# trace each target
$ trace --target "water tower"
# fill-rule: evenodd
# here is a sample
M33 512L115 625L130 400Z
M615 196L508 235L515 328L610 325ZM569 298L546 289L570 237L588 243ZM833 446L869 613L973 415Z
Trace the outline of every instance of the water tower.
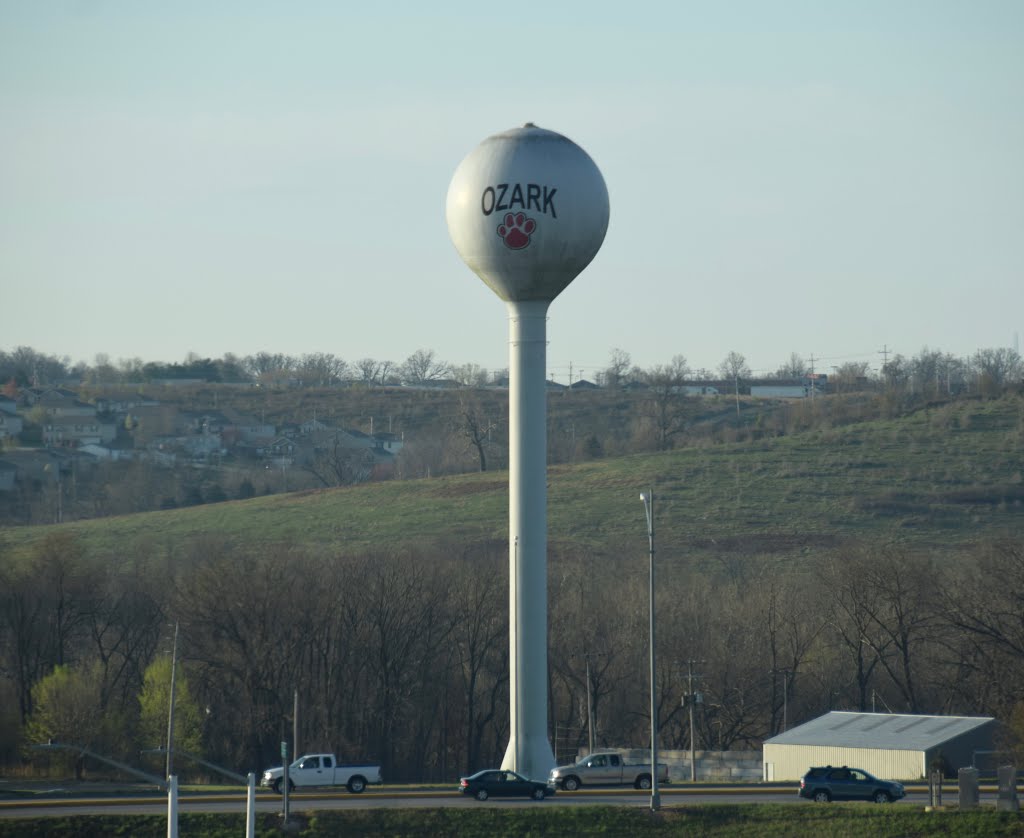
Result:
M463 261L506 303L509 320L510 417L509 540L510 584L510 739L502 765L534 778L545 780L555 761L547 730L546 316L550 303L591 262L603 242L609 219L608 194L602 175L589 155L565 136L530 124L488 137L463 160L454 173L447 195L446 218L450 236Z

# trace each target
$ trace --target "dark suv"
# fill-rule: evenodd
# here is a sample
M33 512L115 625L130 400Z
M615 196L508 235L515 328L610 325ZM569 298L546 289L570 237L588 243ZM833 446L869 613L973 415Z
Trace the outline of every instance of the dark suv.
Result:
M865 800L877 803L886 803L903 798L905 794L904 786L900 783L878 779L866 771L855 768L826 766L811 768L800 781L799 795L817 802L825 802L849 800Z

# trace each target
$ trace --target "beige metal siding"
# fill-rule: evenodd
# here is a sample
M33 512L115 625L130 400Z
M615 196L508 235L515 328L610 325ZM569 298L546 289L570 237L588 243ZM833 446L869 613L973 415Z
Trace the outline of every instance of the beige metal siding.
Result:
M771 777L777 781L798 781L811 766L849 766L863 769L883 779L900 780L916 780L925 776L923 751L916 751L777 744L765 744L763 749L764 777Z

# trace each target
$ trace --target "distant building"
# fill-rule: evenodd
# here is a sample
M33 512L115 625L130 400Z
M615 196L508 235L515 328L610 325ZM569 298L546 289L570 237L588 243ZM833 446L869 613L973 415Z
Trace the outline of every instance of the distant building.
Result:
M24 424L22 418L18 415L7 412L6 410L0 409L0 440L7 438L15 438L19 436L23 430Z
M823 374L810 374L801 378L793 379L781 379L753 381L749 385L749 392L752 397L770 398L806 398L823 394L827 383L827 376Z
M763 747L764 781L798 781L811 766L848 766L860 768L885 779L916 780L927 777L932 763L941 762L946 775L954 775L959 768L976 765L976 755L992 753L995 721L992 717L939 716L832 711L765 741Z
M49 416L42 425L42 439L44 444L48 446L77 447L89 444L105 444L113 441L116 436L116 426L111 422L100 421L95 414L91 417L83 415L61 415Z

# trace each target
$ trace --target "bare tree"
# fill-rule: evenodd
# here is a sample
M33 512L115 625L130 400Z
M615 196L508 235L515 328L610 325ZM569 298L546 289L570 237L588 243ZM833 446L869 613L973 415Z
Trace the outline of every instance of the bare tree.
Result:
M690 369L684 356L676 355L669 364L656 366L643 373L643 380L648 386L647 397L643 403L643 410L654 431L658 450L667 450L671 448L675 437L684 431L692 415L694 400L688 397L686 390L686 383L690 374Z
M875 670L881 660L889 655L892 639L880 630L874 615L874 592L862 584L874 562L869 555L845 555L824 564L823 571L828 582L822 587L829 598L828 627L841 653L852 665L859 710L864 711L868 708L868 695Z
M117 363L117 369L118 379L123 382L141 382L143 378L144 361L138 357L134 357L130 359L119 359Z
M75 662L83 625L89 609L91 591L96 581L84 549L70 532L60 531L45 536L35 549L29 562L21 569L17 563L0 568L0 606L5 643L0 643L0 650L5 653L4 669L12 673L17 687L19 707L23 721L32 711L32 685L53 667Z
M751 377L751 372L744 355L731 350L719 365L718 370L722 378L732 380L745 379Z
M372 385L383 385L391 383L396 371L395 363L388 361L380 361L368 357L364 357L356 362L354 366L359 379L362 383Z
M400 373L403 383L416 385L445 378L451 374L451 368L449 364L438 360L433 350L420 349L413 353L401 366Z
M362 446L353 445L345 432L339 430L323 432L317 435L311 455L303 461L303 468L314 476L326 487L352 485L368 481L372 475L375 463L373 452Z
M454 380L463 385L469 387L485 387L489 382L489 372L484 368L476 364L470 363L451 367L451 376Z
M231 763L259 765L273 754L307 655L309 639L314 633L309 622L321 611L337 607L321 596L326 587L324 569L298 551L280 548L263 555L242 552L208 541L195 545L206 557L181 579L182 589L173 608L187 628L184 634L194 669L193 688L213 710L213 715L231 726L233 733L222 744Z
M602 374L604 386L612 388L621 386L626 381L626 375L632 364L631 355L627 352L619 348L613 348L610 354L609 363Z
M1004 348L978 350L972 358L972 363L980 379L980 390L986 387L1000 388L1007 384L1018 382L1024 372L1024 363L1016 350Z
M305 385L323 387L337 383L349 376L349 367L345 361L329 353L313 353L303 355L297 362L296 372Z
M867 615L875 629L866 639L892 683L901 693L907 710L912 713L921 712L925 697L925 680L929 671L936 673L935 669L929 667L928 648L937 643L941 622L939 610L936 606L935 572L929 559L904 555L892 549L880 553L880 559L865 567L861 582L869 594L864 603Z
M790 356L788 360L776 371L775 376L780 379L789 379L800 378L806 375L809 370L806 362L800 355L794 352Z
M485 472L488 468L488 453L494 446L492 439L492 434L498 427L498 419L488 411L479 397L463 394L460 395L457 422L457 431L463 435L476 452L479 460L480 471Z
M992 694L994 703L1008 715L1017 707L1024 692L1024 559L1024 542L1017 540L1004 540L987 547L977 561L954 572L948 571L949 580L942 588L944 608L953 626L962 632L971 649L974 665L983 675L983 683L977 685L979 692Z
M258 381L270 384L281 383L291 374L295 367L295 359L290 356L278 353L274 354L261 352L251 356L247 356L244 360L246 370Z
M852 392L862 389L867 383L870 371L868 362L846 362L836 368L830 379L830 383L834 392Z
M380 383L379 378L381 364L376 359L365 357L355 362L355 367L361 381L366 384L376 384Z
M463 583L452 588L454 610L459 620L450 647L453 653L453 674L463 699L456 706L461 708L465 733L465 766L484 764L482 760L486 731L493 726L504 704L501 692L508 689L508 644L501 641L507 638L508 628L507 609L503 607L507 593L506 573L500 566L508 564L501 550L488 550L485 555L466 555L462 559L476 568L485 563L489 566L487 572L467 574Z
M886 387L892 390L903 390L908 387L910 380L910 365L907 359L901 354L896 354L889 360L884 363L881 369L882 376L885 383Z
M29 347L19 346L9 353L0 351L0 380L6 382L13 379L21 386L42 386L58 382L65 378L70 368L70 359L66 358L61 359L41 353Z

